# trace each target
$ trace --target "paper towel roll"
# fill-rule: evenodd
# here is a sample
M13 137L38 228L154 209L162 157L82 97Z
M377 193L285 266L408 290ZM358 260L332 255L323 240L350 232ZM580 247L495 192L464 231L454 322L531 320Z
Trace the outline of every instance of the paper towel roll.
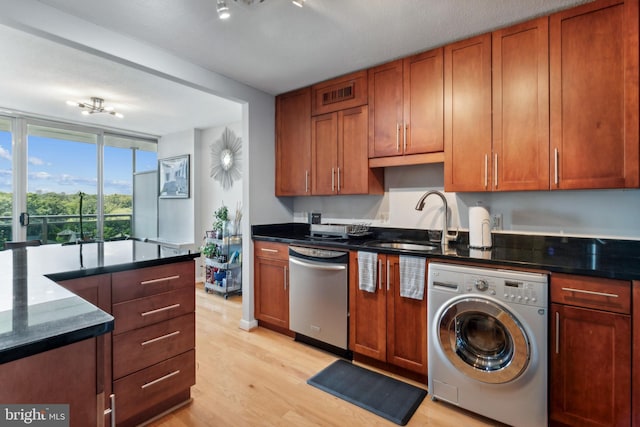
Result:
M481 249L488 249L492 247L491 232L491 224L489 212L485 207L479 206L469 207L469 244L470 248Z

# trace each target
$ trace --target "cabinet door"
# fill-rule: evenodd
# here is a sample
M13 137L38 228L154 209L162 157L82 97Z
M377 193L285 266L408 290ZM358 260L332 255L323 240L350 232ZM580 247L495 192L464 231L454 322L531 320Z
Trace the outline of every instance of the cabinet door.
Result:
M496 31L492 34L493 78L493 190L549 190L549 135L548 18L544 17L508 28Z
M559 423L576 426L629 426L631 419L631 327L630 316L563 305L554 303L551 307L552 320L550 358L550 424Z
M368 126L368 106L364 106L338 112L338 171L336 179L338 193L343 194L368 194L373 191L377 192L371 182L379 182L372 176L373 172L368 168L368 136L367 132Z
M313 195L329 195L337 193L338 141L338 113L332 113L313 117L311 122L312 130L312 184L311 186ZM364 159L366 162L366 154Z
M551 165L551 189L614 188L635 187L639 186L638 98L638 0L626 1L607 0L598 1L551 15L550 20Z
M443 132L443 93L444 89L443 74L443 49L439 48L404 59L403 70L403 83L404 123L403 142L404 154L413 154L439 152L444 151Z
M426 282L424 298L420 300L400 297L400 271L399 256L387 255L386 267L388 280L387 303L387 362L421 374L427 375L427 305Z
M491 142L491 34L486 34L446 46L444 52L445 88L445 165L445 191L486 191L490 188Z
M276 196L290 196L310 194L310 188L311 144L311 88L305 88L296 91L280 95L276 99Z
M259 257L255 257L254 267L255 271L254 283L255 287L255 318L281 328L289 329L289 303L288 280L288 262L284 261Z
M378 255L378 285L373 293L365 291L359 289L357 252L350 252L350 321L349 348L354 352L385 362L387 358L386 349L386 290L384 284L384 274L381 270L386 258L382 255Z
M370 69L368 73L369 95L369 158L391 156L402 154L401 147L401 140L403 136L403 121L402 116L403 112L402 99L402 59Z

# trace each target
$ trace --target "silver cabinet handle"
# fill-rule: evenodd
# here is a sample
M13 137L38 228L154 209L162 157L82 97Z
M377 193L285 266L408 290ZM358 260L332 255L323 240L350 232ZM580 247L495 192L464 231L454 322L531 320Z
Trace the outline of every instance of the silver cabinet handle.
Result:
M485 154L484 161L484 184L485 190L488 186L488 154Z
M276 253L277 253L280 251L276 249L264 248L259 249L263 252Z
M141 346L145 346L152 343L166 339L180 334L180 331L176 331L169 333L162 336L158 337L145 341L141 343Z
M408 124L405 123L404 131L403 136L403 152L406 152L407 146L407 138L408 128Z
M334 192L335 190L335 168L332 168L331 171L331 191Z
M381 260L378 260L378 273L377 277L378 281L378 287L381 291L382 289L382 282L381 271L382 265Z
M560 338L560 316L558 312L556 312L555 315L556 332L555 343L555 350L556 354L559 354Z
M140 282L141 285L144 285L151 284L159 282L172 280L179 279L180 277L180 275L173 275L175 276L171 276L155 279L153 279L145 281Z
M388 259L387 258L386 265L386 282L387 280L386 287L388 293L390 289L390 263Z
M307 170L305 170L305 193L308 192L309 192L309 171Z
M603 292L592 291L580 289L570 288L563 287L562 290L564 291L576 293L580 293L592 295L608 297L613 298L617 298L620 296L616 294L607 293Z
M494 155L495 162L494 163L494 188L498 189L498 155L496 152Z
M144 384L141 387L141 389L144 389L158 383L170 378L180 373L180 370L176 370L162 377L158 378L157 379Z
M557 186L559 183L559 152L557 148L555 148L554 151L554 184Z
M288 267L284 266L283 271L283 277L284 287L284 291L287 291L287 286L288 286L287 282L288 282L287 268Z
M161 312L169 310L180 307L180 303L176 304L175 304L156 309L141 313L140 315L143 317Z
M337 170L337 187L339 193L341 190L341 180L340 167L338 167Z
M116 427L116 421L115 416L116 418L115 398L115 394L111 394L110 397L110 406L112 406L108 409L104 410L104 415L111 415L111 421L110 423L111 427Z
M396 130L396 149L399 153L400 149L399 141L400 125L401 127L400 123L397 123Z

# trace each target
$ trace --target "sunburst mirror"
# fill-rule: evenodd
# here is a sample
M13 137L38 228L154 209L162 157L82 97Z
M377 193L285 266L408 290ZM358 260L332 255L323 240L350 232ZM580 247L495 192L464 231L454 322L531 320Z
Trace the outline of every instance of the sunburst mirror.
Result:
M221 137L210 146L211 162L210 176L221 183L223 189L227 190L232 186L234 181L241 178L240 161L240 156L242 143L242 139L236 136L234 132L225 127Z

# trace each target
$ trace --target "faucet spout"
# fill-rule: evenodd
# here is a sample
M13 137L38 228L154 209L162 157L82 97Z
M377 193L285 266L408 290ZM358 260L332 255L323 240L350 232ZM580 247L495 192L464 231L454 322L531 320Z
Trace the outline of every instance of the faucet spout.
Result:
M442 201L443 205L443 218L442 223L441 244L443 248L447 247L449 241L457 240L458 235L458 231L453 235L449 235L448 228L448 204L446 198L443 193L433 190L434 191L429 191L422 195L417 204L415 210L422 211L425 205L425 201L429 195L435 195L439 197Z

